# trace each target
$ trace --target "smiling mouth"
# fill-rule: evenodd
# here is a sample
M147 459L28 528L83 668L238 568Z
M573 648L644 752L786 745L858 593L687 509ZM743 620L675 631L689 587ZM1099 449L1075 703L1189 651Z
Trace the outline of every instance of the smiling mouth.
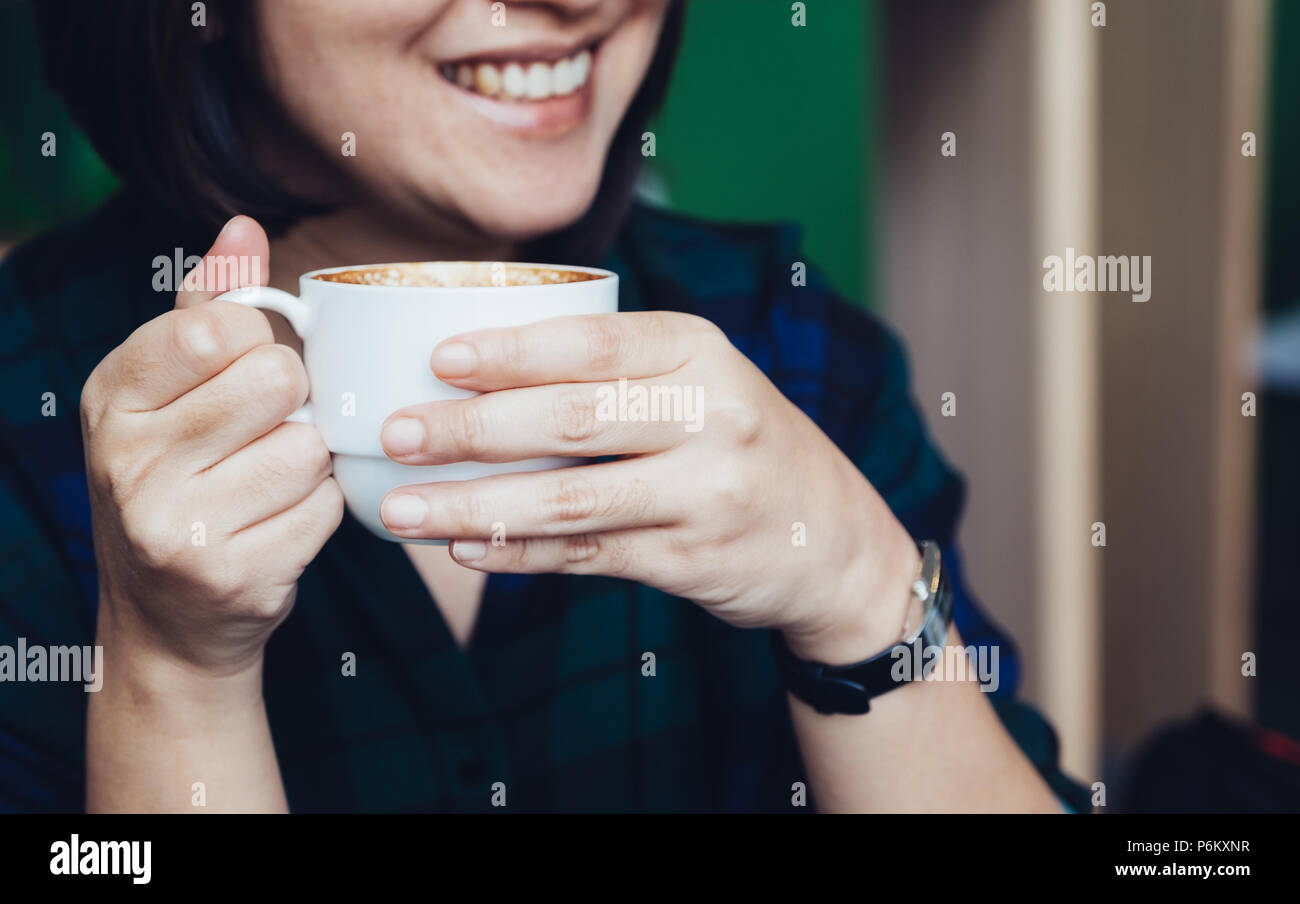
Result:
M510 60L469 60L439 65L437 70L445 80L470 93L495 100L528 103L577 95L587 83L591 74L593 55L590 47L553 61L531 59Z

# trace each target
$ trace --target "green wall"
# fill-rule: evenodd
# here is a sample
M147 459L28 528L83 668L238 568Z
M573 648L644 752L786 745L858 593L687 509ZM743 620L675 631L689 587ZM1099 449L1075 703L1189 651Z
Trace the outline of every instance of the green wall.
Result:
M653 127L656 134L655 170L675 209L711 218L739 220L794 219L804 225L807 259L827 274L840 293L860 301L873 271L869 255L875 150L869 136L876 112L876 5L862 0L806 0L806 26L793 27L790 0L689 0L685 41L667 103Z
M0 147L0 242L21 238L93 208L110 193L116 183L88 143L70 121L58 99L47 89L41 76L39 55L33 35L29 3L18 0L0 0ZM43 133L54 132L56 155L42 156Z

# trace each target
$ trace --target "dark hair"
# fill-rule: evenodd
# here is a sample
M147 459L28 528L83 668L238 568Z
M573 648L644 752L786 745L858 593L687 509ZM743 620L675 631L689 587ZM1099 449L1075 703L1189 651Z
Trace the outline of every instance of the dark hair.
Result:
M114 3L101 0L32 0L46 79L104 160L128 188L175 216L197 220L213 229L238 212L257 218L274 235L303 217L325 212L323 205L290 193L260 170L236 124L229 98L261 96L264 91L255 61L255 34L234 24L251 22L251 0L210 0L207 7L219 37L211 41L208 29L192 28L190 0ZM586 213L572 225L527 244L520 257L578 263L595 261L602 254L629 205L641 159L639 135L664 97L680 40L685 0L672 0L652 63L612 142L597 197Z

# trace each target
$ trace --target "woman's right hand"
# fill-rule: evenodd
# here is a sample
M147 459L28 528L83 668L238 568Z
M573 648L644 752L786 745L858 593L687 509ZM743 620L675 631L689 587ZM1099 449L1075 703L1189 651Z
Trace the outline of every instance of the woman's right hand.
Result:
M210 299L238 285L226 282L226 267L217 267L216 286L187 279L174 309L142 325L94 369L83 389L81 411L100 587L101 636L107 632L118 651L144 652L202 672L230 675L258 662L266 640L291 609L299 576L341 522L343 502L323 439L314 425L284 421L307 398L307 378L300 357L289 347L275 343L269 319L256 309ZM228 222L207 256L259 258L262 284L268 271L269 245L261 226L245 216Z

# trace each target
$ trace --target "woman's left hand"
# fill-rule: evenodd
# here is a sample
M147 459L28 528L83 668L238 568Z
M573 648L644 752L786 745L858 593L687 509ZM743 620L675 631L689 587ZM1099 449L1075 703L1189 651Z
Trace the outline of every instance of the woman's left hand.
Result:
M855 465L707 319L670 311L553 318L527 326L465 333L436 347L431 362L435 375L450 384L483 393L472 398L423 404L397 411L385 424L381 439L390 458L408 465L438 465L461 461L506 462L547 456L620 457L582 466L404 487L388 495L380 509L385 525L400 538L451 538L453 558L465 566L488 572L563 572L628 578L694 601L734 626L782 629L797 655L829 662L860 660L898 639L910 585L919 561L914 543ZM660 419L652 421L656 394Z

